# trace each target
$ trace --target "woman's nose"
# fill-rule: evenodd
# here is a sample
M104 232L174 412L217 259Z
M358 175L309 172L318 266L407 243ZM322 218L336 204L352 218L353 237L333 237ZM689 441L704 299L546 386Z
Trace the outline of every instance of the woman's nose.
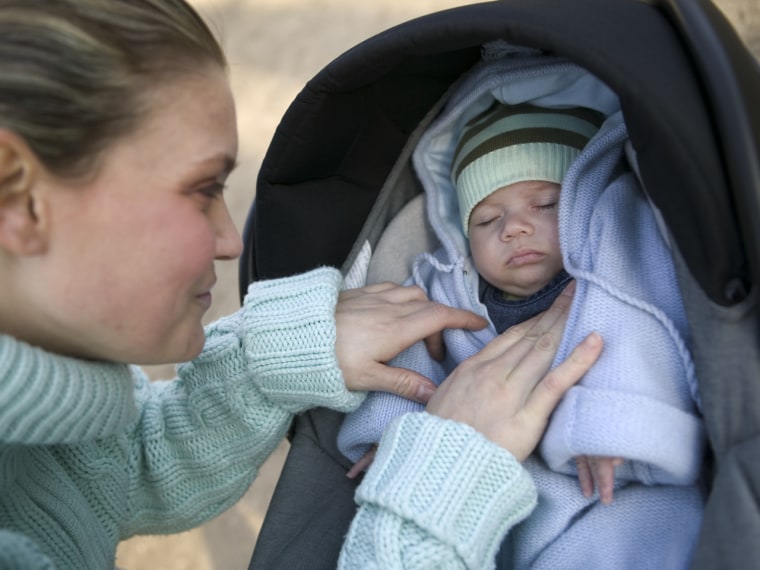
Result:
M215 224L216 228L216 259L236 259L242 254L243 246L241 235L235 226L226 204L222 204L222 206L217 214Z

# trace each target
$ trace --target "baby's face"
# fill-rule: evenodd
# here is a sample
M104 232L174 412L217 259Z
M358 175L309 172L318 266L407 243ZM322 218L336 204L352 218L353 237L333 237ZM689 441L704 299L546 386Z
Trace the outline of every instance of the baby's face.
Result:
M528 296L538 291L560 272L563 266L559 245L557 212L560 189L558 184L541 181L523 181L501 188L476 205L469 218L469 240L474 263L481 276L494 286L512 295L523 297Z

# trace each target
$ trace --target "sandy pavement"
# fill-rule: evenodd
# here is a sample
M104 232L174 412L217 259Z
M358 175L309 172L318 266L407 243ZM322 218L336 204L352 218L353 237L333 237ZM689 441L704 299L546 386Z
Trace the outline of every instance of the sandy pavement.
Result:
M290 103L306 82L329 62L356 43L400 22L434 11L476 2L465 0L225 0L191 0L216 31L226 49L231 66L231 81L238 103L238 122L240 134L239 167L230 178L227 198L235 222L241 230L255 190L256 174L275 128ZM246 568L288 446L284 442L266 464L249 492L228 512L196 530L172 536L138 537L122 542L117 553L117 566L124 570L229 570ZM756 0L716 0L756 55L760 58L760 2ZM214 306L207 317L209 321L238 308L237 263L218 263L219 282L215 290ZM154 367L149 371L154 378L171 377L172 367Z

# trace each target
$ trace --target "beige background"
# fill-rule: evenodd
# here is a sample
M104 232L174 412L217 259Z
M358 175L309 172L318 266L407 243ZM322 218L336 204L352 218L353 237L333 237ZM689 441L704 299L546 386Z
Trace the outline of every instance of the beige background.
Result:
M230 62L232 87L237 98L240 139L239 166L230 179L227 197L233 217L241 231L254 193L256 174L275 128L289 104L307 81L334 58L360 41L393 25L430 12L476 2L461 0L190 0L210 23L225 47ZM117 565L124 570L226 570L246 568L288 446L284 442L266 464L249 492L228 512L196 530L172 536L134 538L121 544L117 554ZM716 0L756 54L760 57L760 2L756 0ZM238 308L237 263L220 263L217 269L219 276L214 305L208 316L209 321ZM157 367L149 370L155 378L171 377L172 367Z

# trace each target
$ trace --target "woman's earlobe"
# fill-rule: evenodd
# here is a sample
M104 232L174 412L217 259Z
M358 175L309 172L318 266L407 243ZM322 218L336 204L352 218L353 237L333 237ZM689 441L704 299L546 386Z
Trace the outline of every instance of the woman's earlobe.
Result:
M38 207L37 209L30 194L18 195L13 199L3 201L0 205L0 247L10 253L21 255L36 255L44 252L47 248L47 236L43 226L39 224Z
M45 228L45 206L41 198L35 194L35 172L36 164L30 151L23 141L16 135L7 131L0 130L0 246L8 252L20 255L33 255L41 253L46 249L47 244Z

